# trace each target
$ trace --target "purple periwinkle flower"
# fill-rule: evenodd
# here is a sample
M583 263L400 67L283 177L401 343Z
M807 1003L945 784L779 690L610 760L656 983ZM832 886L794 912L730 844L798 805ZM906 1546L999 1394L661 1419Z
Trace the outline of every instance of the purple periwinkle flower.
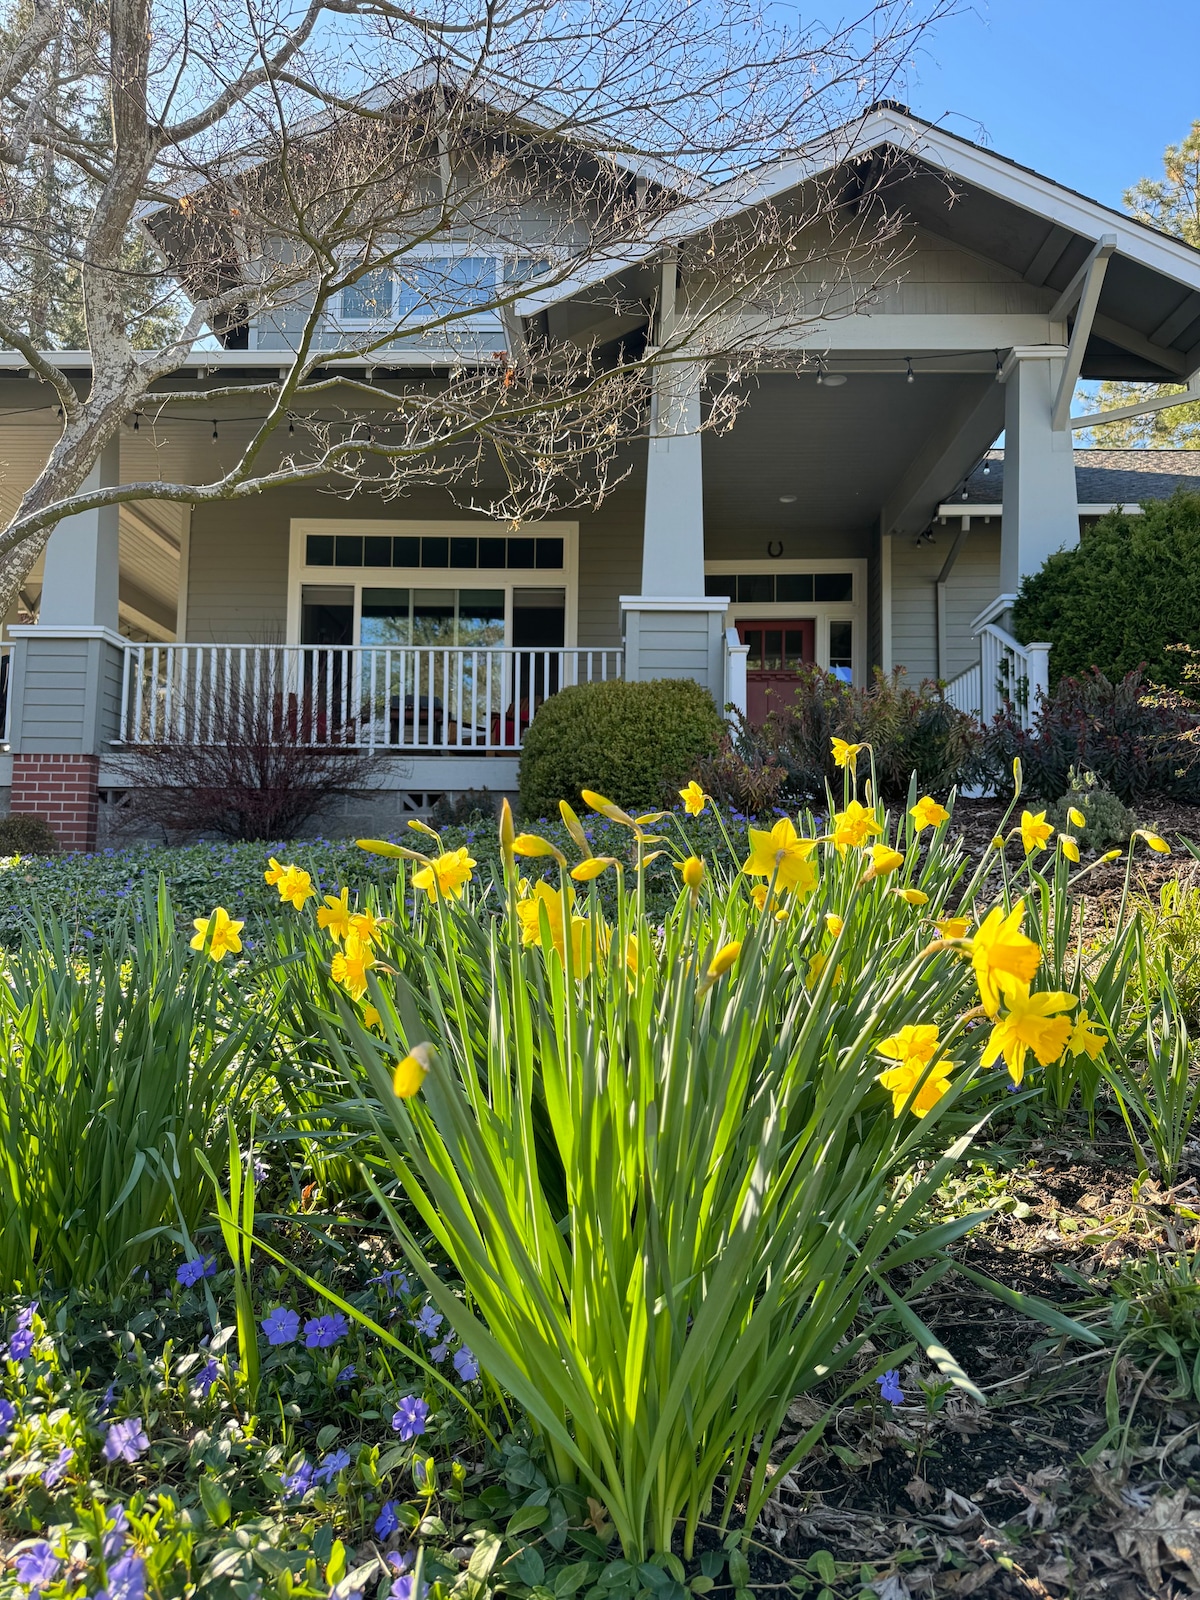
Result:
M428 1353L431 1361L438 1363L444 1361L451 1347L452 1335L448 1334L439 1343L431 1347Z
M19 1328L11 1336L8 1347L8 1357L15 1361L22 1361L28 1358L32 1353L35 1341L35 1336L31 1328Z
M412 1320L410 1325L425 1338L435 1338L444 1318L432 1305L427 1304L421 1309L416 1318Z
M121 1460L131 1464L135 1463L149 1447L149 1441L144 1431L141 1417L115 1422L109 1426L103 1451L105 1457L110 1463Z
M875 1380L879 1386L881 1398L893 1404L903 1403L905 1397L899 1381L899 1374L897 1369L889 1369Z
M128 1517L124 1507L118 1503L113 1510L111 1525L103 1535L102 1548L105 1561L113 1561L124 1547L129 1527Z
M16 1326L18 1331L29 1331L32 1326L32 1319L38 1308L39 1302L33 1301L18 1314Z
M332 1346L348 1334L349 1328L346 1318L340 1312L308 1319L304 1324L305 1342L306 1348L324 1349Z
M410 1395L402 1398L392 1419L392 1427L399 1435L402 1441L408 1441L424 1433L430 1410L428 1403L422 1398Z
M219 1375L219 1367L216 1358L210 1357L206 1362L197 1375L194 1385L202 1398L207 1398Z
M413 1574L403 1574L395 1578L389 1590L389 1600L414 1600L415 1593L414 1589L415 1579ZM424 1596L428 1585L422 1584L420 1595Z
M107 1387L102 1398L97 1412L102 1416L108 1412L112 1405L115 1397L118 1382L114 1379Z
M286 1496L301 1498L309 1492L313 1486L315 1477L313 1466L306 1460L302 1460L298 1468L282 1478L282 1485Z
M252 1162L252 1171L255 1182L260 1185L268 1180L270 1173L270 1168L268 1163L262 1156L254 1155Z
M401 1269L388 1269L377 1276L369 1280L369 1283L381 1285L386 1295L390 1298L410 1293L410 1282L407 1275Z
M176 1279L181 1285L192 1286L202 1279L214 1276L216 1272L216 1258L214 1254L183 1261L176 1270Z
M313 1473L314 1482L329 1484L344 1470L350 1465L351 1459L350 1453L346 1450L340 1449L327 1454Z
M348 1383L352 1381L357 1375L357 1369L355 1363L349 1363L337 1373L335 1381L339 1384Z
M0 1438L4 1437L10 1430L17 1414L15 1406L6 1399L0 1397Z
M293 1309L277 1305L259 1324L270 1345L279 1346L291 1344L298 1337L300 1329L300 1317Z
M454 1356L453 1363L456 1372L461 1381L470 1381L477 1378L479 1374L479 1367L470 1349L463 1345Z
M385 1539L397 1531L400 1526L396 1508L398 1503L394 1501L386 1501L382 1507L374 1523L374 1530L378 1538Z
M74 1457L74 1451L69 1447L64 1446L59 1452L55 1460L41 1475L41 1482L48 1488L54 1488L61 1480Z
M16 1555L16 1570L19 1581L32 1589L40 1590L54 1579L61 1565L61 1559L55 1556L49 1543L41 1539Z
M121 1556L108 1566L107 1600L144 1600L146 1589L146 1573L144 1559L135 1553L131 1552Z

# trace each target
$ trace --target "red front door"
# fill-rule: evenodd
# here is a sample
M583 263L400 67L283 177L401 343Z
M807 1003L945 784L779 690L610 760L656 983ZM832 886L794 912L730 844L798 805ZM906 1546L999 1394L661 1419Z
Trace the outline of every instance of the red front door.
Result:
M741 640L749 646L747 661L747 696L749 721L757 726L763 722L771 710L780 708L792 698L798 668L815 661L815 619L739 621L737 627Z

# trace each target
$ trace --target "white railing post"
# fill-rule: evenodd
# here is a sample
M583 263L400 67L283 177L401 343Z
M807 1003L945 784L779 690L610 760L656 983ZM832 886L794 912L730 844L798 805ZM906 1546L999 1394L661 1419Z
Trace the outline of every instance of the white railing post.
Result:
M1047 642L1032 642L1023 647L1026 660L1027 695L1022 722L1027 729L1032 726L1042 701L1049 698L1049 655L1052 645Z
M736 628L730 627L725 632L725 702L744 718L748 713L748 672L747 665L749 646L741 640Z

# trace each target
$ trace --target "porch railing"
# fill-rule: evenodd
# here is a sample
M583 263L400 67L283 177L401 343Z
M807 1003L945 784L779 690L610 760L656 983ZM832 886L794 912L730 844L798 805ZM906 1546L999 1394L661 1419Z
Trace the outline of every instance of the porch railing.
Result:
M234 731L241 738L286 738L310 745L404 751L453 752L519 751L534 711L545 699L567 686L623 676L623 652L619 649L566 648L128 644L125 655L119 741L125 745L225 743Z
M975 631L980 647L980 660L946 684L945 697L954 707L977 717L986 725L1003 709L1010 708L1024 730L1033 726L1040 700L1049 692L1049 654L1051 647L1048 643L1021 644L995 621L981 620L990 614L985 612L976 620Z

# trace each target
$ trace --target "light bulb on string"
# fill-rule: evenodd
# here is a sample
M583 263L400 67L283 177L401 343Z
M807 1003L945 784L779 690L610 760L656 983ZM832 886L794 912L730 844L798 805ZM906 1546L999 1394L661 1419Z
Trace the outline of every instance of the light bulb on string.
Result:
M906 357L906 382L911 385L915 380L911 357Z
M211 439L215 442L218 440L218 432L217 419L213 419Z

